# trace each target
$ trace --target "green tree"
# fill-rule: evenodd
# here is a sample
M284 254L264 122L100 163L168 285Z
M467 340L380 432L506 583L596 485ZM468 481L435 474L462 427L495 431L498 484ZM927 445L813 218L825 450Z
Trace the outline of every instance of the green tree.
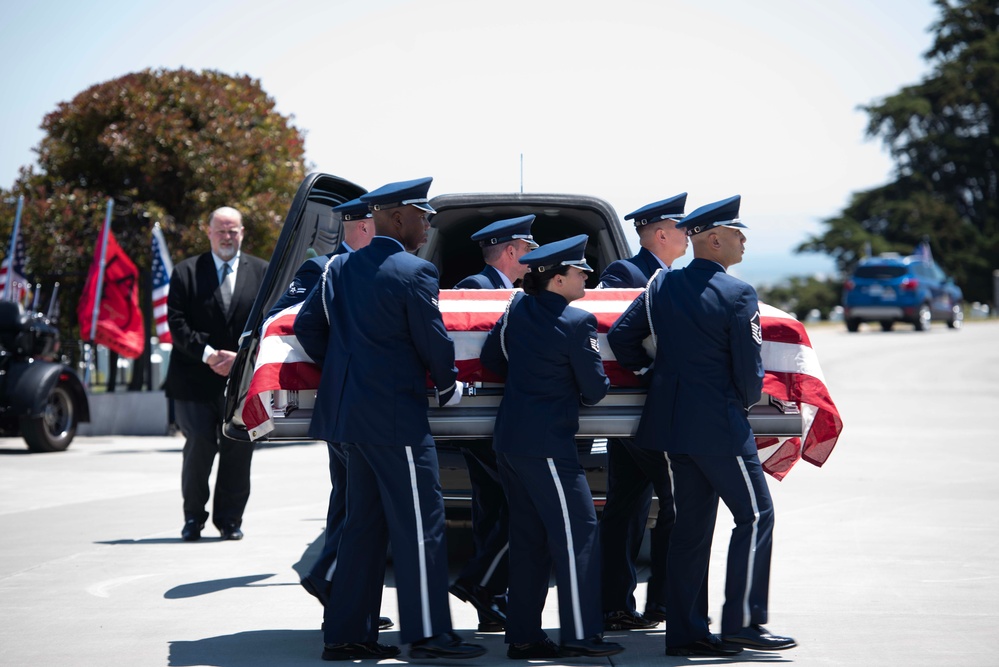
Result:
M806 277L796 276L772 287L764 287L759 290L759 299L768 304L796 315L802 321L813 309L819 311L821 320L829 319L830 312L841 302L842 282L833 278L822 280L810 276Z
M292 198L305 173L303 136L286 116L279 114L257 80L210 71L173 70L146 70L94 85L48 114L40 125L46 134L37 148L39 168L23 168L11 190L0 193L0 238L8 239L14 216L14 198L21 193L25 198L22 232L29 258L29 271L47 282L60 280L61 322L64 338L71 341L76 335L75 310L93 255L109 196L116 200L113 233L141 270L148 270L151 263L151 226L160 221L174 262L209 248L204 226L212 209L232 204L244 214L245 251L269 258Z
M827 230L806 240L796 249L800 252L825 252L832 256L843 273L850 273L868 243L874 252L894 251L908 255L923 238L928 238L936 260L962 285L968 300L991 301L991 271L999 266L999 135L996 124L999 119L999 7L994 0L935 0L941 18L931 27L935 42L925 55L932 72L919 83L864 108L869 115L867 137L880 137L895 162L895 180L881 187L854 194L849 205L839 215L824 221Z

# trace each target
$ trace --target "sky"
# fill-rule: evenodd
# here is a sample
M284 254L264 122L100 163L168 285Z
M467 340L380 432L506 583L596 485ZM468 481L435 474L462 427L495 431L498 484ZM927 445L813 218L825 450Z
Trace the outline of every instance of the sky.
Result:
M43 116L92 85L147 68L211 69L255 78L306 138L306 158L312 170L336 174L370 189L391 181L434 176L430 195L459 192L567 192L601 196L622 216L650 202L688 191L687 210L740 193L742 221L749 226L745 260L731 271L759 288L792 275L834 275L834 264L823 254L793 254L793 249L846 206L851 194L891 180L892 163L879 141L865 139L867 115L860 108L921 80L931 69L922 56L932 43L928 28L938 17L930 0L755 0L419 0L241 0L95 0L91 2L0 0L0 89L5 93L0 115L0 186L11 187L22 165L34 164Z

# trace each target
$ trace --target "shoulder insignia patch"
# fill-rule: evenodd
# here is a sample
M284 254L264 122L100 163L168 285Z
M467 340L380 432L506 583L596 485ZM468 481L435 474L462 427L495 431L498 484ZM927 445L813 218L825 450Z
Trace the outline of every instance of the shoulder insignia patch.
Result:
M754 342L758 345L762 345L762 331L759 311L758 310L750 320L751 332Z
M595 352L599 353L600 351L599 342L598 338L594 337L589 337L590 346Z

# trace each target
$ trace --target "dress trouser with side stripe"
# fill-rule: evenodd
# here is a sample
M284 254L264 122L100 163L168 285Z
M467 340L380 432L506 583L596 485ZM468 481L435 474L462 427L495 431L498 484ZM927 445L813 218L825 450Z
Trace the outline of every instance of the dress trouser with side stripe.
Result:
M322 551L310 571L311 576L328 581L331 577L331 569L336 558L346 511L346 457L339 443L327 442L331 490L329 499L324 544Z
M377 641L378 619L384 580L387 545L391 541L400 616L400 641L405 644L452 630L448 597L448 576L444 510L440 487L437 455L434 446L375 446L343 443L342 448L347 458L347 510L332 579L331 600L324 613L324 642L329 643L356 643Z
M583 470L575 458L541 458L513 455L500 452L497 456L501 478L510 506L510 579L506 631L506 643L538 642L543 638L542 615L553 561L555 567L562 642L588 638L602 633L599 541L597 520L590 491Z
M459 444L468 469L472 494L472 528L474 547L474 554L462 568L458 576L483 587L493 596L504 595L507 589L509 564L508 551L509 529L509 513L508 504L499 478L496 457L490 440L477 440Z
M651 532L650 552L651 560L646 601L646 606L664 607L666 603L666 562L673 521L673 502L666 459L663 452L640 448L630 439L611 438L608 444L608 478L607 499L600 519L603 601L603 611L636 610L634 594L637 583L636 563L644 535L654 489L659 501L659 511L656 523Z
M669 453L676 512L667 565L668 590L667 617L667 646L679 646L701 639L709 634L705 616L698 602L701 585L706 573L719 496L732 513L735 523L730 540L727 561L726 584L721 626L722 635L732 634L751 624L767 622L769 578L774 517L772 501L758 456L696 456Z

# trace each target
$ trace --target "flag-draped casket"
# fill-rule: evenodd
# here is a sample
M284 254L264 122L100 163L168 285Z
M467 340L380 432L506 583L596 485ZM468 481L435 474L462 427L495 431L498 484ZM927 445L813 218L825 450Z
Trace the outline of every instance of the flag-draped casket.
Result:
M776 399L797 404L802 414L802 438L757 438L764 470L780 480L799 459L821 466L834 447L842 427L840 417L825 385L818 360L802 324L783 311L761 303L763 334L762 358L765 371L764 391ZM293 323L300 304L279 313L265 322L253 376L242 412L242 418L252 439L264 437L273 429L271 401L273 392L279 390L313 391L319 383L319 370L294 338ZM512 294L512 290L443 290L439 302L445 326L454 340L459 379L467 383L500 381L481 368L479 354L486 335L504 311ZM597 319L605 370L613 386L636 387L640 384L634 374L618 365L605 338L607 330L641 291L636 289L587 290L586 297L571 304L593 313Z

